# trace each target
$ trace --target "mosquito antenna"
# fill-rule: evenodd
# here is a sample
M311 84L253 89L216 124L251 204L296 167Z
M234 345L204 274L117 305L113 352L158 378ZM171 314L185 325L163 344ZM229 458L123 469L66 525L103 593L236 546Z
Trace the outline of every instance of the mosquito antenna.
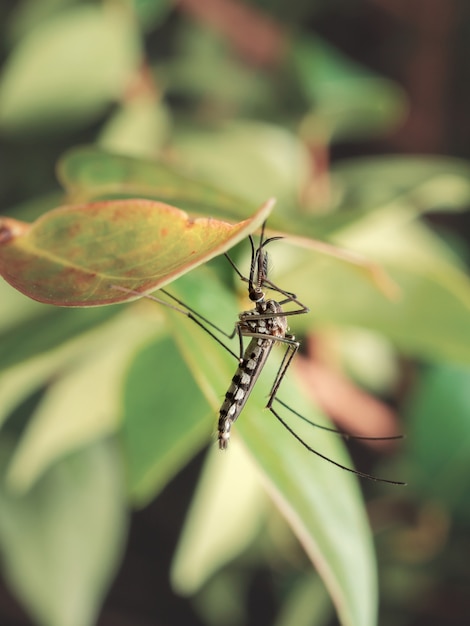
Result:
M282 236L274 236L267 239L263 242L262 241L261 247L264 247L270 243L271 243L278 240L284 239L284 237Z
M288 405L276 396L274 399L280 403L285 408L302 420L308 424L316 428L336 434L342 437L346 440L355 440L378 441L385 441L403 439L404 435L380 436L369 436L353 435L343 431L317 423L304 416Z
M297 441L305 448L317 456L339 468L354 474L360 477L377 482L403 486L407 484L404 482L391 480L377 477L346 466L322 454L307 444L281 417L271 406L269 409L276 418Z
M274 283L266 277L265 277L263 282L268 288L281 294L289 298L290 300L295 301L297 300L297 296L295 293L287 291L281 288Z
M274 236L264 240L260 239L259 251L258 253L260 258L259 262L258 283L260 289L266 284L268 283L267 277L269 272L269 257L268 252L263 250L267 247L267 245L273 242L285 238L281 236Z
M301 306L301 310L297 313L309 313L309 308L299 302L295 293L284 290L268 279L268 271L267 262L268 256L265 252L264 259L264 263L262 279L260 282L260 288L266 287L285 296L287 299L278 303L282 305L293 301ZM273 242L284 239L284 236L274 236L265 240L259 247L264 247ZM292 312L291 312L284 313L291 316Z
M249 292L253 293L255 289L255 276L260 263L260 252L262 248L272 241L284 238L281 236L272 237L263 241L266 221L262 226L262 230L258 247L256 249L253 238L250 234L249 238L251 249L250 273L248 278L244 275L242 273L228 253L224 253L224 255L229 262L233 269L241 280L249 284ZM262 282L266 281L266 271L262 271ZM257 286L261 288L261 283ZM286 295L290 295L286 291Z

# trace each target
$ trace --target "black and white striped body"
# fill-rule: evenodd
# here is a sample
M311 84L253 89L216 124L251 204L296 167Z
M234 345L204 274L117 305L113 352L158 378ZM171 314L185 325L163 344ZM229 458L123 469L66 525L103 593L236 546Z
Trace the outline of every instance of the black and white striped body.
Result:
M243 355L242 360L232 380L219 413L218 430L219 449L226 449L230 438L231 426L240 414L257 380L276 341L284 339L288 330L287 321L280 304L273 300L263 300L257 301L255 309L241 313L239 317L238 330L239 335L252 338Z

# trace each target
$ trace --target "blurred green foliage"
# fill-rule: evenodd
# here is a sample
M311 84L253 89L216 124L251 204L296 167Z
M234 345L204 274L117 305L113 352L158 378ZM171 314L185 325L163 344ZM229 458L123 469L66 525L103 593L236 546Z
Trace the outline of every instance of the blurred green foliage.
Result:
M175 591L191 596L200 621L207 624L247 624L249 587L256 568L267 568L276 580L276 626L334 624L330 596L342 626L407 623L440 585L452 585L452 571L463 585L465 552L458 549L469 523L470 287L465 262L469 243L457 234L445 241L429 224L429 214L465 211L470 201L470 163L445 157L378 156L329 162L332 146L391 134L407 114L407 97L396 83L357 64L301 24L324 10L327 3L241 3L246 28L273 28L271 58L261 66L236 34L244 31L224 20L224 5L213 4L218 19L195 18L188 1L176 8L167 0L24 0L7 11L0 27L4 44L0 81L1 213L30 221L59 204L142 196L233 221L248 217L255 206L276 195L278 203L267 226L291 237L272 246L273 281L296 294L312 311L291 325L296 333L315 337L334 363L359 386L389 400L405 420L399 429L408 432L406 446L382 463L372 462L372 473L409 481L407 490L367 484L366 495L372 528L377 534L381 611L377 618L377 568L364 505L355 478L308 454L261 410L275 363L240 420L228 459L209 452L170 572ZM180 316L149 302L93 309L59 309L32 301L0 282L0 548L4 580L39 626L94 626L125 547L130 509L153 500L209 441L220 402L236 363L214 342ZM171 291L229 332L242 305L235 296L244 290L221 258L176 281ZM388 300L358 265L321 250L318 239L340 246L384 268L398 288L395 300ZM321 422L324 416L290 374L281 394L295 409ZM319 452L346 464L352 464L338 440L295 426ZM248 246L240 244L232 254L245 272ZM52 177L55 161L62 190Z

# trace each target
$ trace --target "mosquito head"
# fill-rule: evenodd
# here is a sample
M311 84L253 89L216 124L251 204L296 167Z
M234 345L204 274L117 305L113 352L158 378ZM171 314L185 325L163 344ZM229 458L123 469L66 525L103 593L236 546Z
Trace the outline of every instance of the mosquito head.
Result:
M250 285L249 292L249 296L250 300L256 303L261 302L265 299L265 294L261 288L257 285L252 287Z

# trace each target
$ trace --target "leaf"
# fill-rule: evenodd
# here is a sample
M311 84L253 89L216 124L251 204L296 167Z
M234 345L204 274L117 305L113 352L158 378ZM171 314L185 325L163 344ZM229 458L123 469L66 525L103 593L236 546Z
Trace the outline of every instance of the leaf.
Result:
M151 157L158 153L161 147L167 142L170 129L170 113L167 107L161 102L157 102L153 95L144 93L126 101L121 106L107 122L100 134L99 141L100 146L107 151L125 155L146 156ZM157 163L154 168L158 168Z
M234 53L225 36L206 25L192 21L183 25L178 32L178 44L171 58L159 69L170 97L183 97L184 101L197 102L196 108L203 106L210 106L216 120L220 112L226 110L237 111L239 117L251 117L254 111L259 112L261 108L271 108L274 96L268 73L261 72L255 67L245 62ZM227 115L222 113L224 119Z
M292 207L297 207L299 198L309 182L311 175L311 164L308 149L294 133L273 124L250 121L238 121L225 124L216 131L196 129L188 129L175 135L173 142L184 164L202 178L223 187L228 193L236 194L253 203L258 204L260 199L272 196L276 197L281 216L292 214Z
M42 0L40 3L35 0L27 0L15 6L9 14L8 18L8 40L13 41L18 40L40 23L45 21L57 14L69 5L76 3L76 0Z
M269 221L269 228L277 230L276 234L289 234L291 240L304 247L312 248L322 255L332 256L354 266L370 280L388 297L395 298L399 290L378 264L372 263L362 255L314 238L318 235L317 222L319 217L297 211L298 198L309 181L311 164L306 148L293 134L272 125L250 122L228 124L219 132L187 131L175 140L179 152L200 176L221 184L232 193L236 191L253 200L260 197L267 190L276 197L279 210L275 211Z
M306 98L313 106L313 113L303 121L303 134L317 139L349 139L382 133L395 126L405 113L406 103L403 91L394 83L370 72L364 67L352 62L319 37L295 37L291 50L293 73L297 74L300 86Z
M470 508L469 504L470 486L468 479L470 468L470 368L444 363L433 365L426 369L422 374L406 408L409 426L408 451L409 462L413 477L410 482L423 496L434 501L439 500L455 516L470 520Z
M118 459L110 443L102 443L85 449L55 465L30 492L20 497L9 494L3 487L0 491L0 543L6 580L40 626L91 626L95 623L101 603L120 558L126 530L126 518Z
M214 447L210 451L194 497L191 504L172 564L171 578L173 586L178 593L188 595L196 592L207 582L209 578L247 547L259 530L266 511L267 504L256 469L251 458L239 441L230 447L230 453L222 456ZM241 484L245 485L243 489L239 488Z
M344 626L371 626L375 624L376 602L376 577L373 550L368 526L356 480L350 475L308 452L283 429L269 412L263 412L267 391L272 384L278 365L267 363L265 377L259 380L248 403L234 428L234 438L241 436L262 477L263 485L296 534L324 580ZM222 350L209 338L179 320L175 313L170 312L176 331L178 345L216 413L223 394L236 368L236 361ZM320 435L314 442L312 428L295 424L296 431L310 442L323 454L345 464L349 463L338 440L330 435ZM324 420L291 381L283 379L280 396L297 410L318 422ZM185 299L185 294L180 290L177 295ZM245 485L240 482L237 488L242 490ZM224 455L219 455L222 464Z
M309 454L277 423L271 414L261 411L277 368L275 364L268 364L265 377L259 381L247 406L234 428L234 444L241 435L262 477L262 484L290 524L321 573L345 626L370 626L374 625L376 605L375 567L369 529L358 489L352 476ZM177 369L178 374L167 381L168 363L178 362L174 348L163 344L155 359L149 347L132 376L127 403L128 408L125 428L134 429L131 458L135 468L133 476L149 477L147 484L142 481L144 501L151 497L152 487L156 491L200 445L203 432L208 432L207 411L202 405L191 415L187 415L187 402L200 404L199 391L195 394L181 365ZM170 310L166 310L173 327L177 345L198 384L212 407L212 423L214 429L222 396L235 370L236 361L190 320ZM230 332L236 317L233 295L211 281L188 274L173 285L172 292L204 315L210 315L217 325ZM283 380L281 397L309 417L321 422L322 418L303 397L301 392ZM338 441L330 435L322 434L316 442L318 450L339 462L349 463ZM211 556L202 554L198 559L203 569L201 576L206 575L217 566ZM140 376L147 380L151 369L154 389L150 393L137 383ZM232 493L247 488L241 475L235 478ZM315 432L307 427L296 429L313 444ZM214 472L221 472L225 455L215 455L219 467ZM237 351L236 340L232 346ZM129 440L126 445L129 456Z
M26 323L21 323L0 336L1 349L0 356L0 396L3 400L0 404L0 425L12 409L25 399L28 395L51 381L56 375L87 354L94 353L105 335L103 325L120 311L109 308L56 310L48 309L46 314L41 315Z
M43 312L43 305L33 301L12 288L8 283L0 280L0 301L2 304L0 308L0 332L1 342L9 330L22 322L33 319Z
M121 312L116 308L96 308L88 310L64 310L45 306L32 320L26 320L17 324L0 335L2 350L0 354L0 371L23 365L29 360L45 356L56 349L60 349L65 346L67 342L75 340L82 341L85 334L95 328L105 324Z
M387 300L366 280L353 274L347 266L324 258L320 259L297 250L290 252L288 266L277 273L293 292L303 295L303 301L310 307L317 324L329 325L334 324L365 328L382 333L405 353L417 355L423 358L453 360L462 363L470 363L470 328L468 321L470 306L470 282L463 269L441 240L421 222L404 221L392 211L369 215L371 217L337 233L336 241L353 252L358 251L383 267L400 289L400 295L392 302ZM299 320L301 326L307 320Z
M301 236L293 235L286 235L286 243L291 243L301 248L304 248L326 257L326 261L332 260L341 262L348 273L352 269L355 275L364 276L368 282L389 299L394 300L400 298L400 287L391 277L380 264L376 263L362 253L343 246L340 247L327 242ZM295 231L301 228L302 220L296 220L295 227ZM305 221L305 231L309 231L309 225ZM316 259L321 262L321 257Z
M63 155L57 166L57 173L59 180L67 191L69 199L74 202L82 202L120 197L145 197L168 202L190 212L205 214L209 212L218 217L228 216L234 218L244 216L253 212L257 206L240 198L238 194L234 197L211 185L191 177L161 161L133 157L111 153L95 147L80 147L71 150Z
M296 138L267 124L236 124L225 129L222 142L217 134L197 133L178 147L189 160L194 159L193 168L236 192L251 197L260 195L260 185L281 197L296 197L300 191L302 179L307 177L308 157ZM78 148L66 154L59 163L57 174L74 201L116 195L141 195L161 198L175 202L181 207L199 212L211 209L216 216L238 216L252 210L253 202L237 199L201 182L190 179L160 162L110 154L93 148ZM297 242L328 256L333 256L355 266L371 280L389 297L395 297L398 289L379 267L360 255L314 239L317 219L275 211L268 226L296 235L310 234L310 239L298 237ZM259 153L253 153L253 137L258 137ZM273 189L273 180L278 181Z
M291 587L287 600L284 604L275 622L274 626L289 626L293 624L297 626L325 626L331 622L331 604L321 580L315 573L308 575L300 575Z
M132 22L119 7L82 5L64 11L48 20L43 20L20 40L7 61L0 84L0 126L3 131L34 130L44 130L86 121L94 118L112 102L120 97L140 60L139 42Z
M381 219L379 214L383 213L385 218L390 219L392 214L396 225L407 223L419 215L433 211L466 211L470 201L470 167L467 161L452 158L434 157L418 157L385 156L381 157L346 159L334 165L331 170L331 196L333 201L329 212L315 214L315 219L293 214L288 222L281 224L285 232L323 239L327 238L331 240L341 230L352 227L366 219Z
M333 180L341 196L341 207L350 212L357 209L363 212L385 208L392 203L397 203L414 208L414 214L435 210L467 210L470 199L470 164L466 161L454 158L426 156L414 157L385 155L372 158L364 157L341 161L332 169Z
M152 499L180 468L184 466L209 437L210 424L206 419L208 412L207 403L170 338L160 338L148 344L137 354L130 368L124 388L124 415L122 427L123 450L126 462L129 491L134 502L142 506Z
M350 626L373 626L376 622L377 599L375 558L369 525L356 478L308 452L279 425L270 413L259 410L265 405L266 387L255 391L256 409L253 402L241 418L238 429L264 478L265 488L294 532L325 583L342 624ZM319 435L311 428L306 428L291 420L292 426L298 435L327 457L351 467L351 463L338 440L330 435ZM279 396L296 410L321 424L326 420L304 399L298 387L290 379L283 381ZM289 419L289 414L282 410L283 417ZM271 382L276 370L271 369Z
M171 12L172 7L171 0L133 0L133 10L142 27L146 31L153 31L167 16L167 14Z
M55 372L54 383L47 388L33 414L30 418L12 458L6 477L7 485L15 491L26 491L49 466L62 457L87 444L115 432L122 417L122 388L130 360L142 342L155 334L155 320L152 316L142 315L134 308L91 335L80 336L80 343L88 344L88 350L75 350L70 363L65 363Z
M147 200L122 200L61 207L45 214L31 225L8 218L0 219L0 274L18 290L38 301L63 306L91 306L116 303L136 298L126 290L135 290L143 293L157 289L200 264L222 253L254 231L267 217L275 201L269 200L251 218L233 225L210 218L190 219L187 214L171 206Z

